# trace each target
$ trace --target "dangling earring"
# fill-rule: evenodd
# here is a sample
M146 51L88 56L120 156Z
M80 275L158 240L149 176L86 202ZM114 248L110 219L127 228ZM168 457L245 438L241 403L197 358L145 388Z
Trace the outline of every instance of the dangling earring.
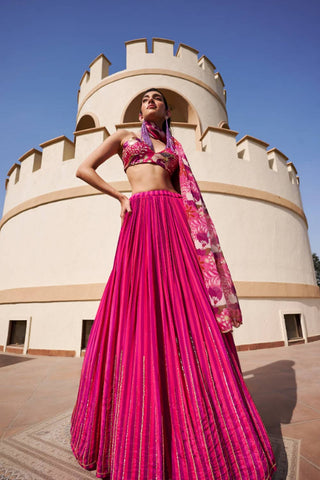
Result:
M153 149L154 149L153 145L148 132L145 121L143 121L141 128L141 137L144 142L145 143Z
M165 120L166 126L166 147L172 149L170 150L175 150L172 134L171 136L171 133L169 125L168 118L167 116Z

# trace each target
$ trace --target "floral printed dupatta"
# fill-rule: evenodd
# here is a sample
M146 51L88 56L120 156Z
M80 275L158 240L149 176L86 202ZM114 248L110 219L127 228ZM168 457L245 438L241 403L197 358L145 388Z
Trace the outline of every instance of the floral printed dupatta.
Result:
M233 327L239 327L242 322L242 316L237 296L230 272L221 249L218 237L213 223L211 219L203 199L198 185L194 177L188 161L182 146L176 139L172 137L167 127L166 143L168 148L175 150L179 158L179 177L180 189L184 204L187 219L208 294L215 316L221 331L225 333L232 331ZM142 139L146 142L153 148L149 135L164 142L164 132L153 123L144 121L142 128Z
M242 322L242 316L235 289L230 272L221 249L218 237L213 223L208 212L200 191L199 187L194 177L184 151L180 143L174 138L175 150L179 158L179 178L181 194L183 198L184 206L192 237L196 250L198 259L213 310L221 331L225 333L231 331L233 327L239 327Z

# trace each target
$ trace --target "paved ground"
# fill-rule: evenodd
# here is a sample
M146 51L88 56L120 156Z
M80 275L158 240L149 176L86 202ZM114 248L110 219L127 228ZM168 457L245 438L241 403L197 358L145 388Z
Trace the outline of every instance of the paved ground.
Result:
M297 439L301 439L300 472L300 480L320 480L320 341L308 344L239 353L244 376L268 431L273 434ZM46 357L0 353L0 406L0 439L7 438L37 423L48 419L66 411L72 407L75 401L82 362L81 358Z

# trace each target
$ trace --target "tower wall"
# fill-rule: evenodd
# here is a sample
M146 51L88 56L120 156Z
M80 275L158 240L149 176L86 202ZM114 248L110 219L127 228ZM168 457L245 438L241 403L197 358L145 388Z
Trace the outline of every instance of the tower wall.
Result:
M93 319L105 284L112 267L120 225L120 207L116 200L102 194L75 177L75 172L81 161L111 133L120 128L138 132L139 123L122 123L127 116L134 122L140 94L151 86L164 89L172 104L173 116L173 133L183 145L219 234L223 250L235 281L244 315L244 325L234 334L240 348L286 344L287 340L284 319L286 313L300 314L304 341L320 336L319 289L316 285L305 216L300 196L299 181L295 167L282 152L259 139L246 135L237 141L238 132L220 126L228 122L223 81L211 62L192 48L180 44L175 55L173 42L154 38L152 51L148 53L145 39L127 43L127 70L108 76L109 61L102 54L93 61L88 72L81 78L77 124L87 114L96 128L77 129L73 142L64 136L47 141L25 153L9 170L3 218L0 223L0 348L7 348L9 321L27 319L29 331L23 350L38 353L80 354L82 320ZM117 189L130 194L130 188L120 158L116 155L99 167L98 172Z
M209 125L217 126L222 122L228 122L227 116L224 85L221 75L215 71L214 65L205 57L198 58L198 52L192 48L181 44L173 55L173 42L162 39L154 39L152 51L148 53L146 39L131 41L126 43L127 61L127 69L109 76L102 77L92 74L92 68L95 72L95 62L91 63L91 68L84 76L80 84L79 98L78 120L88 112L95 112L101 124L106 126L111 133L115 124L121 123L123 111L137 93L141 93L152 86L159 88L166 88L178 92L186 98L190 105L195 106L201 120L201 126L202 132ZM135 121L138 121L138 113ZM101 61L101 57L97 58Z

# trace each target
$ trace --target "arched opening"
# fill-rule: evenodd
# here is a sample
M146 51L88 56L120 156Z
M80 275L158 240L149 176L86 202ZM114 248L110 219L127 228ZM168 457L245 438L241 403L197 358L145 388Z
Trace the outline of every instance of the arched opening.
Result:
M219 128L222 128L230 130L229 124L225 121L222 121L221 123L220 121Z
M182 96L178 93L168 89L159 87L159 89L165 96L169 106L171 113L171 122L180 122L184 123L195 124L199 127L199 118L193 106ZM138 115L140 108L141 96L143 92L140 92L129 104L126 109L123 116L123 123L129 123L138 121Z
M86 114L82 117L81 117L77 124L76 129L76 131L86 130L91 128L95 128L97 126L95 121L92 115Z

